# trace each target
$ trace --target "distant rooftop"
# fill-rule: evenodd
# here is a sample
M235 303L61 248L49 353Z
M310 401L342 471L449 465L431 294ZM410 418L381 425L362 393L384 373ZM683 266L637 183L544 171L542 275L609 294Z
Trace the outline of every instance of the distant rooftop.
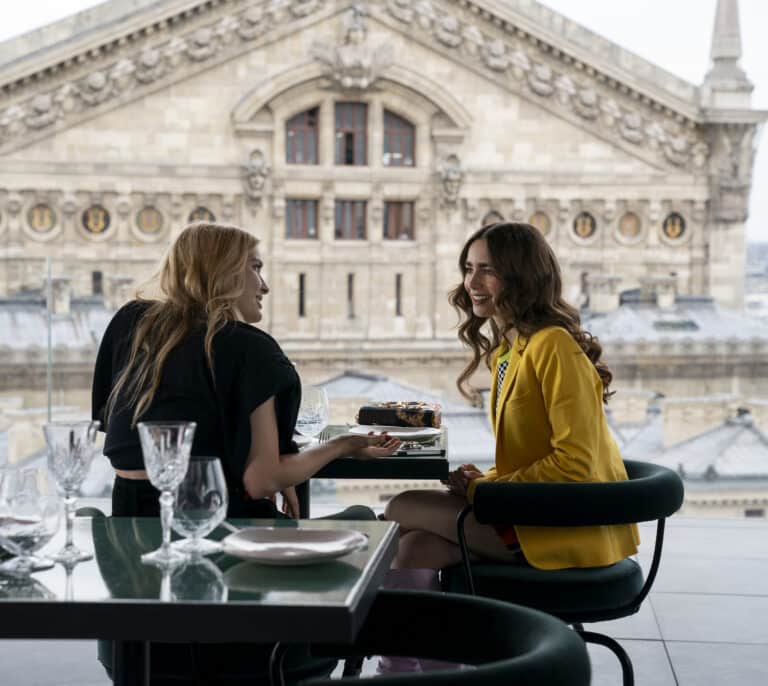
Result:
M673 306L666 308L659 307L653 300L644 299L638 291L630 291L622 295L622 302L618 308L605 314L583 313L583 326L604 343L641 341L658 342L665 340L734 341L768 341L768 322L749 317L741 312L720 307L712 298L704 296L677 296Z

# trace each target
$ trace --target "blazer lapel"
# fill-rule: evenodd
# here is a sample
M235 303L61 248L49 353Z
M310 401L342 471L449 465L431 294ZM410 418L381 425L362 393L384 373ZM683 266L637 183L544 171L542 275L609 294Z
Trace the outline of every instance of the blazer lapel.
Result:
M494 368L494 379L492 397L492 407L495 414L493 418L493 424L495 427L495 434L498 435L501 414L497 410L505 402L514 386L519 367L521 356L520 347L518 346L519 340L516 338L510 355L508 365L502 385L500 394L496 395L496 380L498 372L498 358Z

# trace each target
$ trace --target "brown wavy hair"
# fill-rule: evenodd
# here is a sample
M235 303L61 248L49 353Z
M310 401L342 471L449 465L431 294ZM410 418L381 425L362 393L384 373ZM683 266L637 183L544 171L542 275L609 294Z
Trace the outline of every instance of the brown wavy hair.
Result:
M488 319L474 316L471 300L463 281L450 292L449 301L459 314L458 338L472 350L473 357L457 379L457 385L462 395L474 402L478 401L478 393L469 383L469 379L483 360L490 369L492 354L509 330L514 329L526 340L544 327L557 326L566 329L591 361L602 381L604 403L613 393L608 391L613 375L601 359L602 349L597 338L582 329L578 310L566 302L562 296L562 280L559 265L552 249L537 229L529 224L500 222L484 226L471 235L463 247L459 259L459 269L464 276L469 248L477 240L486 239L493 266L504 285L494 305L504 324L502 329L493 318ZM490 338L483 330L487 321L490 325Z
M227 323L240 319L234 302L244 292L246 265L258 242L254 236L235 226L204 222L198 222L187 226L175 240L154 278L159 281L160 297L155 300L146 300L137 292L138 299L149 303L139 320L135 329L128 360L112 389L106 405L106 417L110 416L121 393L126 395L126 406L133 407L132 426L149 406L159 387L163 368L169 353L191 333L201 327L205 329L204 349L209 368L213 370L213 338Z

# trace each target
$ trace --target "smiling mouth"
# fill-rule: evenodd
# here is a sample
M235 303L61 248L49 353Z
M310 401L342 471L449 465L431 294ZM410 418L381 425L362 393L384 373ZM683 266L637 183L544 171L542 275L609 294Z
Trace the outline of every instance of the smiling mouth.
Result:
M479 305L486 304L492 301L490 296L471 296L471 300L473 304Z

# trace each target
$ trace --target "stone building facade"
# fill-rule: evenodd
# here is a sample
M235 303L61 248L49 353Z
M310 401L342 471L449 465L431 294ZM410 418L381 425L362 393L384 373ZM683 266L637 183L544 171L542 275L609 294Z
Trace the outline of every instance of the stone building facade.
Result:
M713 67L701 87L687 83L531 0L385 0L353 3L346 0L114 1L0 45L0 296L12 297L41 287L46 257L50 258L61 302L96 294L115 307L151 272L167 245L189 220L210 218L243 226L258 236L272 288L264 322L311 379L350 367L381 371L429 388L450 388L463 360L446 295L459 279L455 260L466 235L482 223L500 217L533 223L546 235L560 258L570 299L599 301L601 289L636 289L644 277L673 278L676 294L709 296L724 307L741 308L743 298L744 232L756 133L766 114L750 108L751 85L739 67L740 44L736 0L720 0L712 48Z

